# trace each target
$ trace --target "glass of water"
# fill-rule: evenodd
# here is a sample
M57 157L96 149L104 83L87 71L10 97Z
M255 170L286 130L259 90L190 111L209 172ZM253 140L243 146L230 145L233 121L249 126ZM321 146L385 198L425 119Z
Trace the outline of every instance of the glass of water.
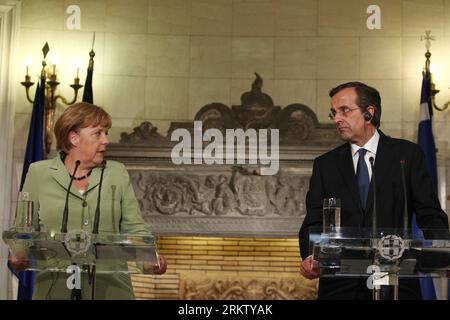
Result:
M338 240L337 239L339 236L341 224L341 203L339 198L324 198L323 201L323 232L321 237L322 245L321 250L322 252L332 256L341 253L342 250ZM339 267L337 263L335 267Z
M330 233L338 231L341 225L341 202L339 198L324 198L323 201L323 233Z
M30 192L19 192L18 196L16 212L14 223L15 229L19 231L29 232L33 231L33 221L34 203L31 199Z

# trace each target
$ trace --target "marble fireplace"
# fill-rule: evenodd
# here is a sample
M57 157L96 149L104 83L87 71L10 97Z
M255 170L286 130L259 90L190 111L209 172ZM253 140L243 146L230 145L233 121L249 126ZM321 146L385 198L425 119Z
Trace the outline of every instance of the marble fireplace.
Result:
M229 106L216 102L201 107L192 121L182 122L172 122L167 135L161 135L153 124L145 121L131 132L122 132L120 142L109 145L108 158L123 162L127 168L145 220L158 238L160 252L166 256L169 266L167 274L158 277L138 275L132 277L137 298L150 299L315 299L317 282L304 279L299 275L298 231L305 214L305 199L314 158L340 143L333 125L319 123L315 114L308 106L295 102L283 107L275 105L271 97L262 91L263 79L257 74L250 90L242 94L240 105ZM194 135L194 121L201 121L201 130L215 129L225 134L227 129L254 129L279 130L279 169L276 175L262 175L260 170L262 165L246 163L218 164L175 164L172 160L171 153L178 141L171 141L172 132L180 128Z

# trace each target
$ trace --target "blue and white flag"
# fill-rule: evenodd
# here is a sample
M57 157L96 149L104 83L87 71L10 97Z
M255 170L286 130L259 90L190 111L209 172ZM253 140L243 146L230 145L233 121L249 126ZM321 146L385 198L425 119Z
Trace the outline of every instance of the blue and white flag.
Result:
M418 143L424 151L426 164L434 184L435 190L437 190L438 184L437 171L436 150L432 127L433 107L431 97L431 75L430 71L426 70L423 73L420 106L420 116L418 130ZM423 300L436 300L438 296L435 289L435 284L439 285L430 278L421 278L420 282ZM417 226L415 214L414 213L412 221L412 227L413 237L417 239L423 239L423 233Z
M424 71L423 75L420 106L420 115L418 131L418 143L422 148L425 154L426 164L433 181L436 191L438 186L437 171L436 150L434 138L433 136L432 125L433 110L431 98L431 73L428 71Z
M39 161L44 159L44 110L45 88L45 77L41 77L40 84L38 81L31 117L28 137L20 185L20 191L22 189L29 167L33 162ZM31 300L32 298L34 286L34 271L28 271L16 272L8 263L9 269L18 277L18 289L17 300Z

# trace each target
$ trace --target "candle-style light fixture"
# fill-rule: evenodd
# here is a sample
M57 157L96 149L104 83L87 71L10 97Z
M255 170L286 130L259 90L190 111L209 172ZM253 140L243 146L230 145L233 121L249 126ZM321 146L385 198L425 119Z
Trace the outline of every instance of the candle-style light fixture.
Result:
M450 101L448 101L442 106L444 107L438 107L435 102L435 96L441 91L435 88L437 87L433 81L433 79L431 71L431 63L430 59L431 57L431 53L429 50L431 46L431 41L435 40L435 38L431 36L431 31L427 29L425 36L421 36L421 40L425 40L425 46L427 50L425 54L426 59L425 66L425 72L429 73L431 76L431 101L434 108L435 109L439 111L444 111L449 107L450 103Z
M71 105L77 101L78 93L79 89L84 86L80 84L79 73L79 65L77 68L77 73L74 79L74 83L70 85L74 91L74 95L73 100L69 101L61 95L56 93L57 88L60 83L57 77L57 70L58 60L55 55L49 67L45 60L50 49L48 43L46 42L42 50L44 58L42 64L41 79L48 79L45 84L44 113L44 137L45 149L47 156L50 152L53 139L53 133L55 113L56 106L56 102L59 98L65 105ZM30 87L34 85L29 74L29 66L31 63L30 59L27 59L26 64L26 70L25 81L20 83L25 87L27 100L31 103L35 102L30 98L29 91Z

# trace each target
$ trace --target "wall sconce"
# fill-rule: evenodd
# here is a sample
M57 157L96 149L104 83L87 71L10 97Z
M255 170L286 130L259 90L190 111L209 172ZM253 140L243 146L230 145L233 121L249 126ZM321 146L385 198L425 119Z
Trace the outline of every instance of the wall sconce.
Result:
M62 95L56 94L57 87L60 83L57 77L57 67L59 63L59 59L57 55L53 55L50 66L47 66L45 59L50 49L47 42L46 42L42 50L43 51L44 59L42 63L41 78L48 79L45 84L44 119L44 137L45 149L47 156L50 152L53 139L53 133L56 103L59 98L65 105L70 105L76 102L79 90L84 85L80 85L79 72L80 62L77 68L76 76L74 79L74 83L70 85L74 91L74 98L70 101L66 100ZM29 88L35 84L31 80L29 73L29 68L31 64L31 59L27 58L25 63L26 69L25 81L20 83L25 87L27 101L34 103L29 94Z
M441 108L436 105L435 100L435 96L441 91L435 88L437 87L433 81L433 77L431 71L431 62L430 60L431 54L429 50L431 46L431 41L436 39L430 35L431 31L427 30L425 36L421 36L421 40L426 40L426 44L425 44L427 51L425 54L426 60L425 65L425 69L431 76L431 101L434 108L435 109L439 111L444 111L449 107L450 103L450 101L447 101Z

